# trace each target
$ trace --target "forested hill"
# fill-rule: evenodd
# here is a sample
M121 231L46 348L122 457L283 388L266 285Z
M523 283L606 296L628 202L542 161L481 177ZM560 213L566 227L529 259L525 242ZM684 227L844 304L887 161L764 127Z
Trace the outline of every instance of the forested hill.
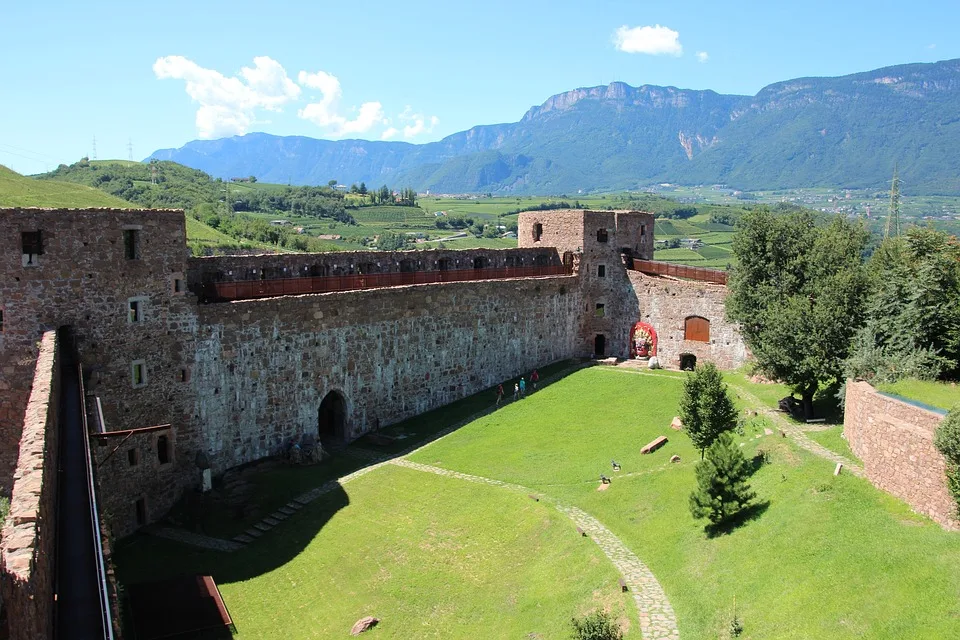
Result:
M514 123L477 126L425 145L355 140L331 141L257 133L212 141L193 141L181 148L156 151L151 157L176 161L223 178L253 175L264 181L300 184L324 184L328 181L400 184L437 192L560 193L637 188L661 181L685 184L724 184L746 190L798 187L886 188L897 163L905 194L960 194L960 76L960 59L934 63L904 65L834 78L800 78L770 85L752 97L646 85L636 88L623 83L573 90L553 96Z
M328 218L343 222L353 222L353 217L346 211L343 195L330 187L295 187L270 184L264 188L253 188L255 182L235 185L213 178L205 172L168 161L145 163L118 161L89 161L84 159L71 165L60 165L56 170L38 177L42 180L77 183L95 188L141 206L179 208L196 213L198 209L214 207L228 199L232 211L261 211Z

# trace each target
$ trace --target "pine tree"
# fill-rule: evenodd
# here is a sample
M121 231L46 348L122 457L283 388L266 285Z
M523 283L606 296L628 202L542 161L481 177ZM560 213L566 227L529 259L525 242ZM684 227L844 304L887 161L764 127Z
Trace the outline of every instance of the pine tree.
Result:
M730 433L722 433L708 449L705 457L696 467L697 489L690 495L690 510L696 519L707 517L713 525L718 525L726 522L750 506L756 495L747 483L750 471L745 457Z
M699 366L685 381L679 411L684 428L694 445L701 453L702 458L706 449L723 433L736 427L737 413L734 404L728 393L720 372L713 363L708 362Z

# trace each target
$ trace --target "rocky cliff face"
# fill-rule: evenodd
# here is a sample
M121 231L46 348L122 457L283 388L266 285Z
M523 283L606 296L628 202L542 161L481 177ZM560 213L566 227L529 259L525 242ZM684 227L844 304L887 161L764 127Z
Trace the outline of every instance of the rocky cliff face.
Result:
M152 157L177 161L221 177L252 174L265 181L319 184L336 175L342 182L365 182L447 191L479 191L537 193L633 188L661 181L691 184L723 182L744 189L815 186L883 187L897 163L911 193L960 193L960 160L954 152L960 142L960 59L936 63L905 65L835 78L799 78L769 85L752 97L648 85L636 87L620 82L562 92L533 107L516 123L481 125L425 145L354 140L332 142L301 137L280 138L260 133L217 141L193 141L182 148L157 151Z

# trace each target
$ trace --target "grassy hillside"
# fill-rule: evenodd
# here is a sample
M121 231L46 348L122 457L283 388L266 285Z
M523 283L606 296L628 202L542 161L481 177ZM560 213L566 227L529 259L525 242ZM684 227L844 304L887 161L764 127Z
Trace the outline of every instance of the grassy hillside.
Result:
M67 207L71 208L94 207L127 207L136 206L127 201L87 186L52 180L40 181L19 174L0 164L0 206L9 207Z
M120 208L134 208L142 206L85 185L53 180L39 180L21 175L5 167L0 164L0 207L39 207L62 208L111 207ZM260 243L238 241L188 216L185 223L188 244L194 253L199 255L217 250L238 249L253 249L272 250L271 246Z

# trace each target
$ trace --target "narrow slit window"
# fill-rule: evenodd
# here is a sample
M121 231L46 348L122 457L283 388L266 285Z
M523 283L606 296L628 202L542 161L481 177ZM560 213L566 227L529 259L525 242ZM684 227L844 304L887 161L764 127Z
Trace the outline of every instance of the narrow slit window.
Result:
M139 460L138 450L134 448L128 449L128 461L130 466L135 466L138 464Z
M145 361L136 361L132 363L131 375L132 373L132 383L134 388L137 388L145 386L147 381L146 376Z
M143 321L143 302L139 299L130 299L128 302L128 321L131 323L138 323Z
M157 438L157 453L159 464L166 464L170 462L170 444L168 436L162 435Z
M184 291L183 286L183 280L180 278L173 278L173 293L181 293Z
M605 265L598 265L597 270L597 276L602 278L605 277Z
M140 239L139 234L139 230L133 229L126 229L123 231L124 249L124 255L127 260L135 260L140 258L140 250L139 243Z
M3 311L4 310L0 309L0 333L3 333L4 329L4 322Z
M136 522L137 526L144 526L147 520L145 499L140 497L135 503Z
M543 225L540 223L535 223L533 226L533 242L539 242L541 239L543 231Z
M640 229L640 236L645 236L646 234L646 226L645 224L641 224Z

